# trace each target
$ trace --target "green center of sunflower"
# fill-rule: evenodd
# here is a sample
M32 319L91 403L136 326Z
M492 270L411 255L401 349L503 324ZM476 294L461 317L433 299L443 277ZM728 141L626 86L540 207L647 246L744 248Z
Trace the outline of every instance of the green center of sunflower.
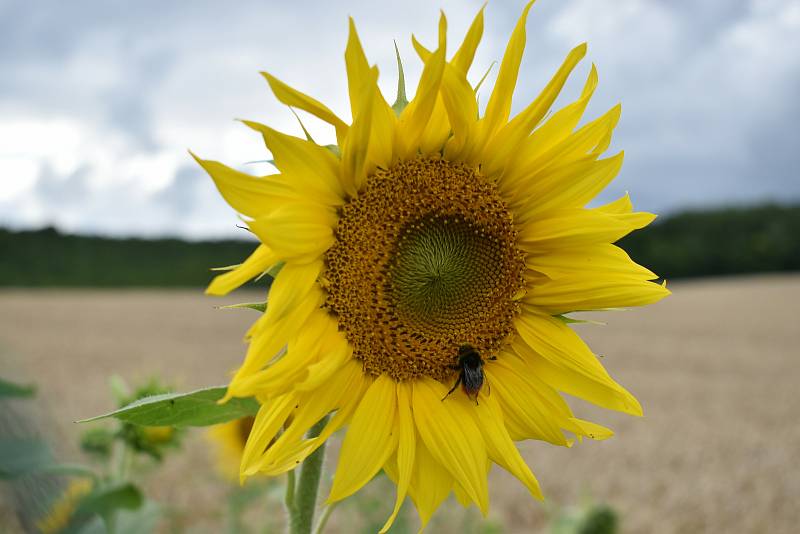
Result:
M354 357L362 361L365 371L375 375L385 373L399 381L426 375L442 381L452 376L460 345L469 344L488 356L504 345L513 331L513 319L519 307L516 299L523 287L524 254L515 246L516 234L508 209L494 188L473 168L440 160L422 158L400 163L388 170L380 170L370 177L360 193L343 207L333 245L326 254L327 308L337 315L340 327L354 348Z

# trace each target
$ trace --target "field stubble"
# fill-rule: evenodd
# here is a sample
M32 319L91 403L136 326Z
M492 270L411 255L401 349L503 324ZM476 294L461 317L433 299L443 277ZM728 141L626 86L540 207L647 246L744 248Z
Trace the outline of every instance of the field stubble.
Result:
M800 275L786 275L694 281L673 284L674 296L647 309L593 316L609 325L583 325L578 328L612 374L642 401L646 417L634 418L598 409L570 398L578 416L611 426L617 435L606 442L581 442L569 450L532 441L520 445L552 505L576 503L586 496L613 506L621 515L623 533L680 533L695 532L788 533L800 530L800 490L800 425L795 424L800 410L797 313L800 300ZM38 383L40 404L47 408L45 425L67 460L80 457L75 444L80 428L71 421L112 410L107 377L117 373L133 384L155 374L182 390L224 383L243 356L242 336L256 313L248 310L215 310L217 304L257 300L261 295L246 292L221 301L202 296L201 291L83 290L3 290L0 294L0 350L3 372ZM207 444L200 431L190 434L184 454L168 457L162 470L147 480L147 491L156 500L187 512L175 520L193 532L215 532L222 520L220 503L228 488L213 474ZM546 522L547 507L533 501L513 478L495 468L491 477L492 517L512 533L539 531ZM446 532L452 523L438 521L432 532ZM331 531L342 531L335 511ZM393 492L383 499L388 510L394 498ZM281 514L277 504L269 514ZM450 508L443 514L458 517Z

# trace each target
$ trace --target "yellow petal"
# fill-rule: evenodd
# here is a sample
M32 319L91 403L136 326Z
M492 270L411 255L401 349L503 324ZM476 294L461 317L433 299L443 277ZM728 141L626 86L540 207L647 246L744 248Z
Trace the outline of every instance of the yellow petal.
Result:
M361 403L353 416L350 426L343 442L328 502L336 502L349 496L366 484L383 466L397 448L398 436L395 427L397 404L396 386L394 380L386 375L381 375L375 381L365 395Z
M417 40L415 36L412 33L412 45L415 50L420 58L423 62L427 62L433 53L429 50Z
M451 135L451 126L448 118L448 114L441 93L437 97L437 98L428 123L419 142L419 150L422 155L439 155L447 140Z
M398 444L396 456L397 468L397 494L395 506L392 513L380 531L381 534L385 533L390 528L397 516L408 491L414 468L416 444L416 432L411 409L412 398L411 385L407 382L401 382L396 385L397 393L397 424Z
M598 371L590 366L581 366L574 362L564 362L560 365L539 355L524 343L514 343L514 350L523 357L530 371L557 390L585 400L604 408L634 415L641 415L642 411L639 403L628 391L614 381L604 370Z
M262 72L271 89L279 101L288 106L303 110L334 126L336 130L337 143L341 145L347 134L348 130L347 124L338 117L326 106L317 100L294 89L270 74L266 72Z
M558 279L579 276L592 276L599 272L609 276L631 278L639 280L653 280L659 277L648 269L635 263L624 250L612 244L597 244L579 248L558 250L539 255L531 255L526 258L526 266L546 275L549 279Z
M241 265L232 270L220 275L216 276L206 290L207 295L221 296L225 295L268 270L271 266L278 262L277 256L265 245L260 245Z
M453 492L458 502L462 507L466 508L471 507L472 501L469 496L463 488L458 482L453 482Z
M615 277L602 274L588 276L556 279L541 284L530 289L523 301L553 316L576 311L585 311L648 305L658 301L671 293L658 283L624 277Z
M368 154L374 104L375 92L367 82L361 90L362 98L357 99L358 109L354 110L354 122L342 150L342 178L345 192L351 197L355 196L365 181L366 175L365 168Z
M361 189L368 175L372 174L377 167L388 167L392 160L393 152L395 115L383 98L377 85L378 69L372 69L362 87L353 125L342 149L342 167L344 188L348 195L353 196Z
M290 443L280 448L281 456L275 458L267 463L266 459L267 455L262 459L262 463L258 466L258 473L270 477L279 476L300 466L304 459L312 453L317 448L318 438L308 438ZM267 453L273 451L273 445Z
M633 207L629 194L626 191L625 195L616 200L593 209L594 211L612 215L623 215L632 213Z
M596 153L599 146L603 151L611 139L611 134L618 123L621 113L621 105L617 104L600 117L586 124L548 151L542 158L541 166L553 165L545 161L549 159L553 162L572 159L582 156L590 151Z
M293 410L291 422L287 425L281 435L265 454L259 467L259 471L272 475L280 474L284 470L293 468L317 447L322 444L317 442L309 442L303 438L311 427L329 413L341 407L346 402L348 393L358 386L361 381L360 370L358 375L352 372L352 368L346 368L341 372L331 377L326 387L297 396ZM298 445L306 441L306 447ZM323 441L328 438L320 434Z
M574 433L578 438L587 437L594 439L605 439L613 435L612 431L594 423L580 420L575 418L566 402L545 379L545 375L541 375L537 372L539 367L532 364L528 349L523 357L517 356L512 353L503 353L497 365L492 365L492 370L499 370L525 383L525 387L535 392L536 405L541 407L548 413L545 417L551 419L554 425L564 430ZM527 425L514 410L506 407L503 412L513 424L515 431L522 430L520 437L528 437L525 432ZM559 443L568 446L572 444L568 441ZM507 402L498 395L498 401Z
M340 332L333 332L329 340L329 346L323 351L319 361L308 368L308 374L306 379L294 385L296 389L302 391L308 391L313 390L319 387L323 384L334 374L351 360L353 348L346 340Z
M617 105L599 118L588 123L536 157L528 159L524 162L516 162L507 183L502 184L501 189L513 189L515 198L522 199L526 203L541 206L545 202L532 202L530 197L538 194L537 189L550 186L557 175L571 172L573 167L580 173L581 166L593 161L607 147L620 115L621 107ZM590 166L587 170L593 174L599 174L597 179L589 180L595 186L588 189L577 199L569 199L576 205L583 205L589 201L615 177L621 165L622 152L620 153L618 162L613 158L597 162L598 168L594 169ZM559 205L559 195L550 204ZM608 165L608 170L599 168L603 165ZM574 191L564 193L569 198ZM528 158L532 152L529 151L524 158ZM546 209L539 206L539 210Z
M601 425L588 421L576 418L571 418L570 422L575 425L578 432L575 432L580 436L585 436L595 440L603 440L608 439L614 435L613 431Z
M283 204L266 217L247 222L248 226L262 242L268 245L278 257L289 262L300 263L309 263L319 260L323 254L334 242L333 230L337 221L336 215L332 210L306 203L295 202Z
M242 456L240 476L243 482L245 477L255 473L262 456L268 445L282 427L293 408L296 399L294 394L290 393L275 399L268 404L264 404L260 407L247 440Z
M445 151L445 157L451 161L456 161L469 158L471 155L472 145L475 141L476 118L478 113L478 108L474 93L464 74L458 71L450 65L446 65L441 87L441 97L448 116L448 121L452 129L453 137L447 144Z
M338 325L337 321L324 310L315 308L293 339L289 340L286 352L274 363L264 370L258 373L257 382L257 387L272 396L289 388L307 377L309 368L320 353L334 337Z
M360 363L352 361L347 365L341 368L337 374L335 383L338 387L342 395L338 402L338 408L317 438L295 441L287 445L280 456L275 456L273 461L268 466L263 468L263 473L270 476L282 473L295 467L324 443L335 432L348 423L362 399L364 394L373 381L369 378L363 375ZM295 435L300 436L305 434L316 421L306 415L303 424ZM304 414L298 414L301 418Z
M362 106L362 99L366 96L372 97L372 94L365 95L363 88L369 81L373 75L372 73L356 30L354 21L351 16L349 19L349 31L348 40L345 52L346 69L348 80L348 88L353 119L355 119Z
M295 264L286 264L277 275L270 288L268 296L268 305L266 313L266 321L276 321L285 317L292 308L296 307L301 300L305 298L314 286L322 268L322 261L317 261L312 263L299 265Z
M544 213L558 209L583 207L611 182L617 175L622 165L624 154L622 152L612 157L597 161L591 156L579 158L570 163L552 170L541 170L525 178L526 183L520 183L508 193L514 198L510 203L514 212L519 214L517 221L521 224L535 217L542 217Z
M443 14L440 20L440 45L436 52L431 55L425 63L414 98L403 111L397 125L398 132L395 139L397 146L396 152L402 160L411 157L416 153L437 101L445 63L445 44L443 36L446 28L446 21Z
M587 389L587 393L595 397L589 400L599 405L634 415L642 415L641 406L635 398L612 379L591 351L575 332L562 321L556 318L530 313L523 310L515 322L515 327L525 345L548 362L551 366L542 366L542 372L548 375L547 382L560 390L584 398L580 393L579 384L588 385L592 382L600 383L602 388ZM514 348L519 352L518 348L523 345L517 343Z
M596 372L601 376L607 374L601 364L574 330L558 318L552 317L538 313L532 313L524 306L522 311L515 320L515 327L521 338L529 347L542 356L557 365L569 364Z
M320 435L320 439L326 439L331 436L334 432L349 422L353 414L358 407L364 396L367 390L371 385L373 381L372 377L364 375L361 363L352 359L340 368L337 374L345 376L343 380L347 380L346 385L343 389L343 395L340 401L340 406Z
M598 83L597 69L593 65L581 94L577 100L555 113L542 125L533 132L518 148L514 155L513 164L506 165L503 180L507 180L511 183L518 183L525 176L535 171L542 160L549 160L548 151L560 143L570 135L579 122Z
M534 498L543 499L540 487L535 477L521 456L504 425L504 414L496 400L490 393L486 394L481 392L479 405L468 407L474 410L477 425L480 429L487 447L489 458L519 479L527 488ZM468 402L472 404L470 400L459 396L458 402Z
M339 161L331 151L308 140L284 134L265 125L251 121L243 121L245 125L261 133L267 147L271 151L277 167L281 170L284 183L293 188L301 198L328 206L338 206L344 204L344 192L339 174Z
M397 119L393 109L385 100L376 83L374 90L375 94L373 105L372 122L370 133L370 142L367 157L366 174L371 175L377 167L388 168L392 162L394 157L394 138Z
M586 53L586 44L584 43L573 49L568 55L559 69L536 99L499 131L495 137L491 140L485 152L486 159L481 170L488 176L499 174L504 168L511 156L518 148L519 143L525 139L546 114L559 94L570 74Z
M485 3L478 12L469 29L461 45L453 57L451 61L452 66L460 72L466 75L473 61L477 47L481 40L484 28L484 15Z
M230 206L238 212L246 216L255 218L268 213L287 199L294 196L293 191L272 176L257 177L237 171L219 162L199 159L195 154L189 152L192 156L211 177L223 197Z
M507 120L510 113L512 96L515 88L526 39L526 23L528 13L534 2L532 0L525 7L514 29L504 54L496 82L487 106L483 124L484 138L488 140Z
M468 410L461 403L442 401L448 390L440 383L427 377L415 380L413 388L413 409L415 422L420 436L433 457L447 469L462 486L473 502L477 503L483 514L488 510L488 492L485 468L487 459L485 444Z
M302 326L313 311L320 306L324 297L318 286L314 285L308 293L282 318L278 320L268 320L265 313L254 326L252 338L243 364L234 376L229 385L226 398L234 396L241 397L252 396L258 392L258 382L261 377L259 373L267 363L274 359L278 353L297 332Z
M562 407L549 401L544 394L545 390L540 391L528 381L512 372L509 366L500 364L499 360L484 369L491 393L502 406L506 425L511 432L511 436L515 439L537 439L546 441L553 444L563 446L567 444L566 439L560 429L559 419L564 415L561 411Z
M549 213L545 218L531 220L522 225L519 234L519 241L525 250L533 254L539 251L560 249L615 242L634 230L645 227L656 218L650 213L610 213L600 208L593 209L565 209Z
M417 508L421 522L420 532L424 529L433 514L447 497L453 486L453 477L447 469L435 459L421 439L416 439L417 447L415 453L415 468L409 488L409 493Z

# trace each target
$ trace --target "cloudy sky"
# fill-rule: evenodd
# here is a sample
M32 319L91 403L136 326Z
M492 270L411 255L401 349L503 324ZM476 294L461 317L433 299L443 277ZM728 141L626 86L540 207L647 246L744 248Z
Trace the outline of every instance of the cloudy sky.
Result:
M109 235L179 235L194 238L242 235L235 215L218 197L211 182L188 157L187 148L256 174L270 172L265 163L247 163L269 158L258 137L232 119L241 117L265 122L291 133L301 134L295 118L273 98L258 71L265 70L325 102L342 117L348 117L343 57L348 14L355 18L370 61L379 65L383 90L392 101L397 79L392 41L397 39L411 85L420 69L410 45L410 33L433 44L439 7L447 11L451 48L459 42L482 1L456 0L356 1L122 1L0 0L0 226L26 228L54 225L65 231ZM591 118L622 101L623 113L612 148L626 149L626 164L604 199L630 191L638 208L664 213L687 207L771 200L800 201L800 0L538 0L528 20L528 44L513 108L519 110L538 93L569 50L582 41L589 42L589 54L569 85L561 104L575 97L592 61L598 66L601 82L587 114ZM501 58L507 38L524 2L495 0L487 7L484 40L476 58L471 79L475 82L492 62ZM304 117L317 142L332 142L334 133Z

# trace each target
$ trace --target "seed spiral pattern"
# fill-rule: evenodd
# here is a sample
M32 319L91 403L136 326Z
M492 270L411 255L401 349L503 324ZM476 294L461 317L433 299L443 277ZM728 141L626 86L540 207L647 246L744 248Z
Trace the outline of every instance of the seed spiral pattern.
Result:
M486 182L474 168L429 157L402 162L371 175L359 195L343 206L335 233L335 242L326 253L323 281L327 291L326 308L338 317L339 326L354 348L354 357L362 361L365 372L375 375L386 373L399 382L425 375L445 381L454 373L452 367L457 361L458 347L468 342L484 355L496 352L513 333L513 319L519 308L516 298L523 290L524 255L515 245L516 233L509 211L492 184Z

